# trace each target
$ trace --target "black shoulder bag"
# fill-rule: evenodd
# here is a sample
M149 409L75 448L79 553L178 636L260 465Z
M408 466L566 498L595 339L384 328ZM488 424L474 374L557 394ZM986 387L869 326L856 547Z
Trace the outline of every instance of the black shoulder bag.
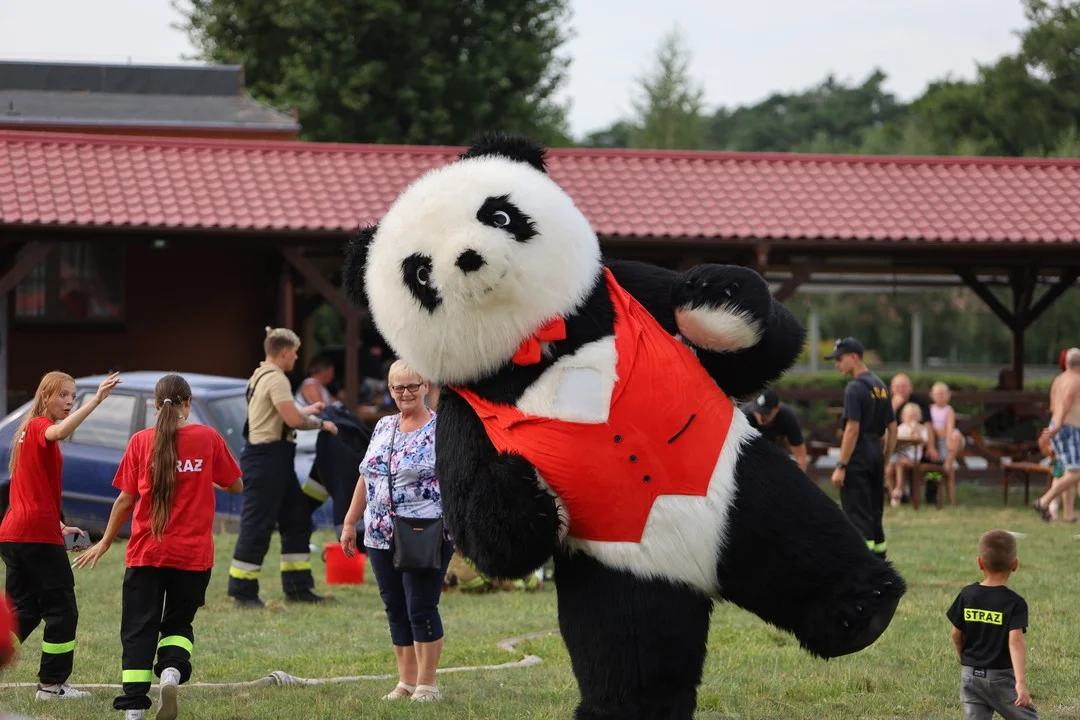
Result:
M394 423L387 460L388 484L392 533L390 541L394 568L400 571L440 570L442 565L443 518L418 518L397 516L394 510L393 501L394 476L391 463L398 424Z

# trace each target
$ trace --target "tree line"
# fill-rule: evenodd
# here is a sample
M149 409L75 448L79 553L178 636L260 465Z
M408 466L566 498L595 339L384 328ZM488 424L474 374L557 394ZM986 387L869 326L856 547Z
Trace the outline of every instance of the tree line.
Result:
M338 0L330 4L314 0L172 0L200 60L243 64L247 91L272 106L298 109L305 139L314 141L462 145L480 129L495 128L527 133L552 146L790 152L1038 157L1080 157L1080 0L1021 0L1026 15L1019 51L978 67L974 80L937 79L911 102L902 102L883 88L888 77L878 69L860 81L846 82L831 76L800 92L772 94L754 105L708 108L679 33L670 31L661 41L650 68L636 83L632 115L575 139L568 130L566 103L558 100L571 60L560 51L571 36L569 0L519 0L513 4L474 0ZM827 335L860 334L884 356L908 356L911 311L924 313L924 347L927 354L970 362L997 362L1009 357L1009 331L966 289L923 293L846 296L797 295L789 303L804 315L817 308ZM1027 333L1026 361L1052 364L1061 346L1080 342L1080 292L1073 289L1032 326Z

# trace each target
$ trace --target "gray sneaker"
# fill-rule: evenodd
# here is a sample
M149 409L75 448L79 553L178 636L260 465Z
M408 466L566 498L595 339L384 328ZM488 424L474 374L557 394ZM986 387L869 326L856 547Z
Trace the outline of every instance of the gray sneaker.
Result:
M88 692L79 690L65 683L61 684L46 685L38 684L35 699L40 700L69 699L87 698L92 695Z
M155 720L175 720L178 715L178 693L180 678L179 670L169 667L162 672L159 693L159 705Z

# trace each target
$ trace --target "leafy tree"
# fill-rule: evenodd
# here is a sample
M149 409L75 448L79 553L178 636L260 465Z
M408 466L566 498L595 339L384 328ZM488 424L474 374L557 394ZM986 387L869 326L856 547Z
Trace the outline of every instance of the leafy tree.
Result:
M876 70L860 84L847 86L830 75L820 84L802 92L790 94L774 94L757 104L732 110L719 108L708 123L706 144L713 148L747 151L802 152L852 152L861 145L867 135L888 123L903 120L907 112L906 107L882 87L887 77L881 70Z
M328 3L311 0L190 0L190 10L174 0L172 6L185 16L184 29L204 61L243 64L247 88L254 96L278 107L297 107L306 140L423 144L462 144L483 128L523 132L551 145L569 145L565 107L554 98L564 80L569 61L555 54L569 37L562 24L568 12L568 0L528 0L494 4L480 0L420 0L405 5L394 0L340 0Z
M634 100L636 118L632 125L635 129L629 136L631 147L662 149L695 149L701 145L701 118L704 90L695 84L689 73L690 57L682 42L681 33L676 29L668 33L661 42L654 67L643 77L639 79L639 97Z

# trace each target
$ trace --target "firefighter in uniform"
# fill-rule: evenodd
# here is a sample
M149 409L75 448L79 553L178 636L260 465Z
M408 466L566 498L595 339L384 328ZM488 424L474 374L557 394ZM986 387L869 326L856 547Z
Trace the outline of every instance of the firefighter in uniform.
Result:
M884 559L887 550L882 523L884 501L885 459L892 454L896 443L897 425L888 390L884 382L867 368L863 360L864 347L856 338L848 337L836 341L833 352L826 356L826 360L833 360L841 374L853 377L845 389L842 421L844 428L839 460L832 476L832 482L840 491L842 509L866 541L867 547Z
M254 371L247 384L247 416L244 428L245 443L240 460L244 483L240 530L229 572L228 593L239 607L265 607L259 596L259 578L273 529L277 526L281 539L280 574L286 601L318 602L324 599L315 593L310 558L311 510L294 471L295 429L319 429L336 434L336 425L315 415L323 409L321 401L298 409L286 373L294 368L300 343L299 337L290 329L268 329L264 343L265 359Z

